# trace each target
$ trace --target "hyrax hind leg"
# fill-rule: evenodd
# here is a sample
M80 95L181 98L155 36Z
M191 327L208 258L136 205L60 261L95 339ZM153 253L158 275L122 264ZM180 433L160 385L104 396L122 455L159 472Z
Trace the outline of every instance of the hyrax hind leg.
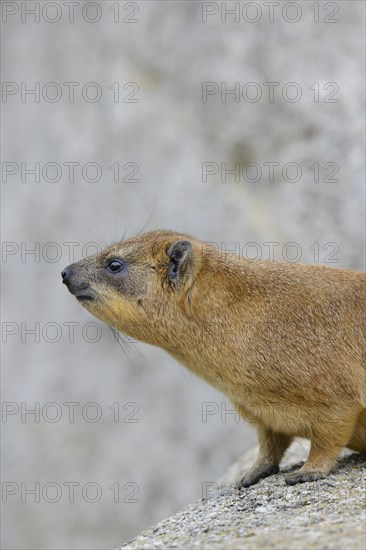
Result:
M319 425L312 428L311 443L311 449L307 460L300 470L285 477L286 484L293 485L299 483L314 481L324 478L331 470L342 447L346 447L352 437L359 413L354 411L346 413L343 410L343 414L331 419L327 418L319 419Z
M353 433L351 438L347 445L347 447L355 451L362 453L366 453L366 409L364 409L359 416Z
M259 447L259 453L255 463L252 467L236 485L238 489L256 484L259 480L279 472L279 464L285 451L289 446L292 440L292 437L281 433L276 433L260 424L258 424L257 428Z

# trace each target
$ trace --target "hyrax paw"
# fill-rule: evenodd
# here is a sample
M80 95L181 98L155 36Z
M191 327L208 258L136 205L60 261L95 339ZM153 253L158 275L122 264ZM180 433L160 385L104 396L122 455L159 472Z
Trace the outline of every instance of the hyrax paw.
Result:
M294 485L300 483L311 482L319 480L324 478L325 474L321 472L305 472L298 471L285 477L285 482L289 485Z
M240 489L249 487L259 482L263 478L270 476L279 472L279 466L272 466L265 469L252 468L254 469L248 471L241 480L238 481L235 485L236 489L240 490Z
M246 475L247 476L245 476L235 484L235 488L239 490L243 488L247 488L255 484L259 481L260 478Z

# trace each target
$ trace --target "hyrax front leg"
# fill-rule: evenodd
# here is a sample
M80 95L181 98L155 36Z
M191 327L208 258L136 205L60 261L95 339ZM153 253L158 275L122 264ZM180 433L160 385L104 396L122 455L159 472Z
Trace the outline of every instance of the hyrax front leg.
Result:
M285 451L289 446L292 440L291 436L275 432L261 425L257 425L257 429L259 446L259 453L255 463L252 467L236 485L238 489L256 484L259 480L279 472L279 464Z

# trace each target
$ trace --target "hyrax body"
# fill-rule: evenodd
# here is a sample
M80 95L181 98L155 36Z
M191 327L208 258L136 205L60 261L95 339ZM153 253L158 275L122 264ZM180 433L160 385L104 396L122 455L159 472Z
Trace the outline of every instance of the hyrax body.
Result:
M252 468L239 483L240 487L254 484L264 477L278 472L281 458L295 435L311 440L310 454L303 468L285 478L288 484L316 480L328 474L341 448L346 447L366 453L366 273L315 266L250 260L218 252L215 248L186 235L168 231L153 231L113 245L101 253L68 266L62 274L63 281L86 309L101 320L132 337L163 348L194 373L221 391L232 401L242 417L256 424L260 448L257 460Z

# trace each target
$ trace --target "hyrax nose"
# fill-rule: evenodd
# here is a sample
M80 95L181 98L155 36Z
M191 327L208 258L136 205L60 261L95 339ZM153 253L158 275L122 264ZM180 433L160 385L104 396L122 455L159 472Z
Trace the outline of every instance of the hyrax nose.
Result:
M73 265L69 265L62 271L61 275L63 280L62 282L67 285L70 281L70 278L72 274L73 269Z

